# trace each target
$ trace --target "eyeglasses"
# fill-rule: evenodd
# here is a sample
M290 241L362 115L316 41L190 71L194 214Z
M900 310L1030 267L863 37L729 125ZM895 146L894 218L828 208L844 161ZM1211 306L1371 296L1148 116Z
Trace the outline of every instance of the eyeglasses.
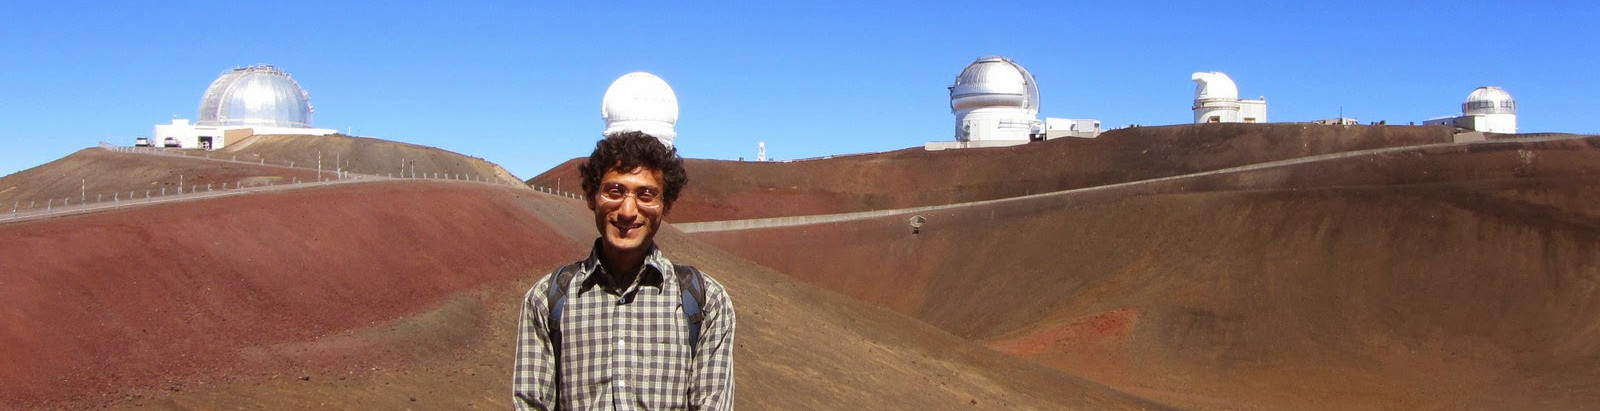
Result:
M663 205L661 196L657 189L652 187L641 187L631 192L623 184L617 183L607 183L602 186L598 193L600 198L606 202L611 203L620 203L625 199L630 196L634 198L637 206L643 208L658 208Z

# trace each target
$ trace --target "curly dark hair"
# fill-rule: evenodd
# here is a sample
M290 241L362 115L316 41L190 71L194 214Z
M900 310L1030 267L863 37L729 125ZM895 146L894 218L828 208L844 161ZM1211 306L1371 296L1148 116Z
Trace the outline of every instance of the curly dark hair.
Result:
M670 208L688 182L688 177L682 161L675 148L669 147L653 136L637 131L632 131L611 135L597 142L595 149L587 161L579 165L582 181L582 187L588 197L593 198L597 191L601 179L606 172L611 170L628 171L638 167L644 167L660 171L663 179L663 198L666 207Z

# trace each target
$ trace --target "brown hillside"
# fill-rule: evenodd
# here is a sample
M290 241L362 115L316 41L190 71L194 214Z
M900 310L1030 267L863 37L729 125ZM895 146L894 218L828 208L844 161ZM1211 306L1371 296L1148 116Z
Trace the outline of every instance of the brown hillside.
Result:
M1497 143L1372 156L932 212L921 234L911 234L904 215L844 223L699 234L695 237L808 282L911 315L957 335L1122 389L1192 409L1573 409L1593 407L1600 389L1600 261L1594 253L1600 242L1600 138L1545 143ZM946 171L907 163L931 180Z
M0 329L0 352L13 353L0 369L0 407L159 406L177 408L399 408L448 409L506 405L516 315L521 296L534 280L557 264L582 257L594 231L582 203L532 191L480 184L439 182L390 182L357 184L176 203L0 225ZM1149 409L1157 405L1056 370L998 353L898 314L808 286L668 230L660 237L679 260L702 267L728 286L740 311L738 407L748 409L847 408L891 399L897 408Z
M430 175L435 173L479 177L489 182L520 183L518 178L500 166L482 159L431 147L365 137L355 137L338 134L325 136L275 135L255 135L217 151L217 155L237 155L239 159L264 160L281 165L288 161L295 161L298 167L315 167L320 154L323 168L329 171L338 168L354 173L385 176L399 176L403 174Z
M383 176L400 176L399 166L404 162L407 177L413 172L419 177L477 180L521 185L521 181L499 166L480 159L434 148L377 139L339 135L319 136L261 135L249 137L220 150L148 149L177 155L159 155L119 152L96 148L88 148L58 160L0 178L0 204L4 204L3 212L10 212L13 205L25 211L31 203L42 209L51 198L57 204L65 198L76 204L85 199L111 201L114 195L124 199L130 192L142 199L148 189L154 197L164 188L171 194L182 184L186 190L211 184L218 190L225 183L231 186L242 182L253 185L276 184L317 180L318 154L322 157L322 178L335 178L336 162L347 172Z
M793 162L748 162L705 160L687 160L691 187L674 207L673 220L684 222L821 214L934 205L1003 198L1177 175L1329 153L1452 141L1453 128L1430 126L1328 126L1309 124L1202 124L1117 129L1094 139L1060 139L1009 147L930 152L921 148ZM577 186L578 176L575 159L528 180L529 184Z
M86 148L63 158L0 178L0 204L4 204L3 212L9 213L14 205L25 212L33 203L36 208L44 208L48 199L59 205L65 199L76 205L86 197L90 203L100 199L111 201L114 195L125 201L130 193L142 200L146 195L157 196L164 191L169 194L175 193L181 183L185 191L211 184L218 190L225 183L231 186L241 183L256 185L291 183L295 181L315 181L316 171L264 165L211 161L202 158L124 153L97 148Z

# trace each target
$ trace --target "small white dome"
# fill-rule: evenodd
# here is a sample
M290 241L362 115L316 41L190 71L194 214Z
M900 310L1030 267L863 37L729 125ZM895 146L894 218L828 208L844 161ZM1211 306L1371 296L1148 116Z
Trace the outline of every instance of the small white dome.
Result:
M1499 87L1486 86L1477 88L1470 94L1462 106L1463 114L1468 115L1509 114L1516 114L1516 103L1509 93Z
M603 134L608 136L617 133L632 131L638 131L656 137L670 148L676 135L675 124L679 116L678 103L674 92L664 80L652 74L644 72L632 72L624 75L613 82L604 94L601 110L606 126Z
M990 107L1012 107L1025 109L1032 114L1037 114L1040 106L1038 87L1033 76L1019 64L1006 58L998 56L987 56L978 59L965 68L958 76L953 85L949 87L952 112Z
M286 73L270 65L258 65L234 69L224 73L211 83L203 96L196 124L202 126L256 126L298 128L310 128L313 109L307 93Z
M1238 99L1238 88L1232 79L1224 73L1211 71L1212 72L1196 72L1191 75L1191 80L1196 83L1196 100L1217 99Z

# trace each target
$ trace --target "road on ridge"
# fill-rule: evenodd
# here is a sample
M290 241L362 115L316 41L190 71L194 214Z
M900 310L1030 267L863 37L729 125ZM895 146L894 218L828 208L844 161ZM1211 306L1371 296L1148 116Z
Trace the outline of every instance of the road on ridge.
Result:
M1022 196L942 205L831 214L700 222L671 224L685 233L715 232L810 225L862 220L894 215L916 213L1002 203L1056 196L1065 196L1094 191L1121 188L1146 184L1196 178L1356 157L1446 147L1465 146L1481 144L1528 143L1588 138L1593 136L1581 135L1542 135L1526 137L1402 146L1334 153L1260 163L1188 174Z

